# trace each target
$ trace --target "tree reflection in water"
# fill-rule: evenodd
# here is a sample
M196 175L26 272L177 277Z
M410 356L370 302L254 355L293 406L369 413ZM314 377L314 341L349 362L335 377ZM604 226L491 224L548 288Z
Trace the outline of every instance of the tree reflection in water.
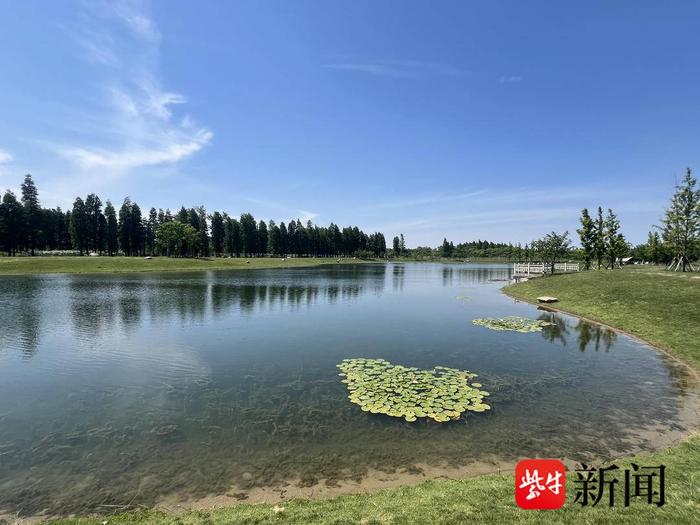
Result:
M571 327L577 332L577 339L578 349L584 353L591 343L593 348L597 353L601 348L606 352L608 352L617 339L617 332L597 323L589 322L583 319L577 319L576 324L569 323L565 318L552 311L546 310L541 307L539 309L545 311L537 318L552 324L543 328L542 333L543 338L551 343L558 341L565 347Z

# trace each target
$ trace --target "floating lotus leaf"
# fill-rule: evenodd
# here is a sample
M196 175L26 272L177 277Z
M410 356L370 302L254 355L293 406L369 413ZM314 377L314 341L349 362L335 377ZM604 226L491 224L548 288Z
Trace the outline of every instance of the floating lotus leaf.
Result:
M536 320L513 316L501 318L477 318L472 321L473 325L483 326L490 329L500 331L505 330L525 333L541 331L545 327L555 325L552 323L541 320Z
M458 419L464 411L483 412L491 407L481 402L489 393L479 389L480 383L468 383L477 375L467 371L438 366L431 370L424 370L392 364L384 359L345 359L338 366L350 393L348 399L366 412L379 413L402 418L409 422L413 422L420 418L430 418L439 422L446 422L452 419Z

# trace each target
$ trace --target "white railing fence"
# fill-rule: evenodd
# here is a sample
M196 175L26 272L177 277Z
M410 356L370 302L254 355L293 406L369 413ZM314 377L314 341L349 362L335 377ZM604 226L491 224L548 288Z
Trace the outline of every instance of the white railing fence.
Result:
M513 263L513 271L514 275L542 275L551 272L551 265L539 262L531 262L527 263ZM580 267L579 263L564 262L566 263L555 263L555 272L565 273L570 272L576 272L580 271Z

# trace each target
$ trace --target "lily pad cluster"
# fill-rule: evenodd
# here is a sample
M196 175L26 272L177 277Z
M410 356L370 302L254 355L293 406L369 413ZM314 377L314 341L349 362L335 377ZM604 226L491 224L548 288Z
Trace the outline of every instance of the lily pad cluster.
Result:
M438 422L445 422L458 419L464 411L482 412L491 408L482 401L489 393L479 389L482 385L478 383L468 383L477 375L468 371L438 366L431 370L425 370L393 364L383 359L344 359L338 366L343 383L347 384L350 401L358 405L365 412L380 413L395 417L401 417L410 423L420 418L430 418Z
M477 318L471 322L476 325L481 326L494 330L506 330L526 333L533 332L538 332L547 326L553 326L554 323L542 320L536 320L514 316L500 318Z

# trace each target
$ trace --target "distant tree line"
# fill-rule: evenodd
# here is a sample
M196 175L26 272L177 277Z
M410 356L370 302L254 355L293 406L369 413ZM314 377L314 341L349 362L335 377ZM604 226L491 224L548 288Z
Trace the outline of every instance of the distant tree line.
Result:
M479 240L460 243L456 245L445 238L440 246L434 248L421 246L410 249L402 248L400 254L402 256L408 256L418 258L455 258L460 259L483 258L497 258L511 260L520 260L524 258L529 250L528 245L524 247L520 244L515 245L511 243L499 243ZM396 254L395 248L392 253Z
M33 255L38 251L74 251L81 255L90 253L133 256L160 255L184 257L229 256L340 256L383 257L387 250L384 234L377 232L368 235L356 226L340 227L332 223L327 227L321 227L308 220L305 225L298 219L283 223L258 221L249 213L244 213L237 218L218 211L208 214L204 207L182 208L174 214L169 210L151 208L145 216L138 204L126 197L118 211L109 200L104 203L94 194L76 198L71 210L41 208L39 201L39 194L31 175L27 175L21 187L21 199L17 198L13 192L6 191L0 204L0 248L9 255L28 253Z
M479 240L455 245L445 238L441 246L436 248L420 247L409 251L411 255L429 257L433 256L464 258L474 258L485 257L524 261L539 260L550 264L553 272L555 262L564 259L577 259L583 262L585 269L615 268L620 266L623 258L630 256L644 262L668 264L668 269L684 271L696 269L691 262L700 259L700 191L689 167L681 183L677 186L660 224L649 233L646 243L632 247L621 232L620 221L612 209L608 208L604 215L602 207L598 207L596 215L592 217L587 209L583 208L580 219L581 226L577 231L580 241L580 248L571 247L568 232L560 233L553 232L524 246Z
M671 269L694 269L690 262L700 257L700 190L690 168L678 185L660 225L650 232L646 243L632 248L620 231L620 221L610 208L605 215L600 206L593 218L587 209L582 210L579 230L580 248L571 248L567 232L560 234L553 232L529 244L499 243L479 240L455 244L445 238L440 246L407 249L403 233L393 238L392 247L388 251L383 233L366 234L357 227L340 228L332 223L327 227L320 227L309 221L304 225L298 219L283 223L257 221L247 212L236 218L217 211L209 216L204 207L181 208L174 216L170 211L152 208L144 217L139 206L126 197L118 211L108 200L104 206L96 194L76 198L71 210L49 209L40 207L38 191L30 175L25 176L19 199L8 189L0 201L0 249L10 255L27 252L73 250L81 254L167 255L184 257L289 255L296 256L342 256L381 257L386 256L423 258L497 258L517 261L575 259L583 261L585 268L615 268L627 254L646 262L667 263Z
M597 269L606 268L612 269L621 265L621 259L629 253L631 247L620 230L620 221L610 207L604 217L602 207L598 206L596 218L590 216L588 209L584 208L580 218L581 228L577 230L581 245L581 254L585 269L590 269L594 263Z

